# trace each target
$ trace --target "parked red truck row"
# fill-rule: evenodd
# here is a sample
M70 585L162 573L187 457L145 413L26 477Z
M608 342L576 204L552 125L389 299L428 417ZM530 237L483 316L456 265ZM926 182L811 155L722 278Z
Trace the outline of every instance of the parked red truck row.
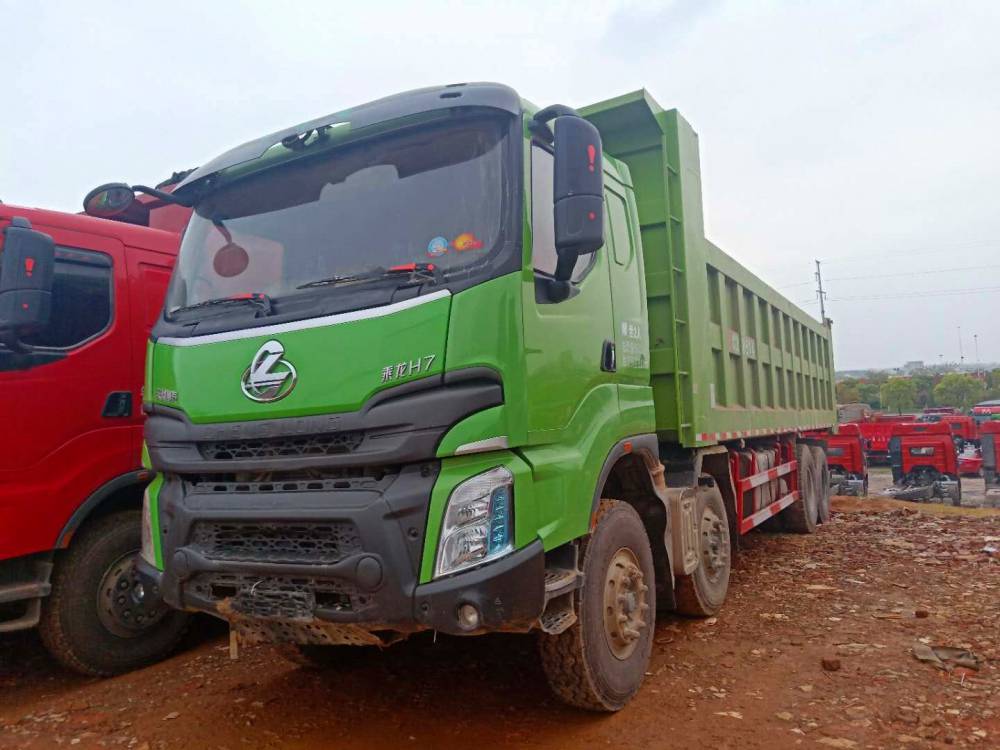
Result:
M149 478L140 461L142 438L141 390L146 343L161 306L188 210L143 198L120 221L0 204L0 422L3 426L3 448L0 452L0 633L38 626L45 645L63 664L87 674L111 674L129 669L163 656L177 643L185 627L185 614L169 611L159 600L158 592L145 590L134 575L132 560L140 546L142 493ZM53 273L53 292L41 296L31 287L40 274Z

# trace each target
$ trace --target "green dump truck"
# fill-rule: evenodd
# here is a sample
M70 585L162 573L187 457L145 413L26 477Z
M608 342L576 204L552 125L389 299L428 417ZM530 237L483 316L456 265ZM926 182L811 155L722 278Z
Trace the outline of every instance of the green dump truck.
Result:
M533 631L551 687L564 701L592 710L618 710L637 692L648 664L657 612L709 616L723 605L738 537L764 522L793 532L810 532L830 514L823 444L802 434L836 422L830 332L704 238L697 135L676 110L663 111L643 90L576 111L559 105L538 109L501 84L463 84L412 91L307 122L233 149L186 177L173 197L194 207L163 311L149 346L145 392L147 458L159 475L146 494L143 575L175 606L228 619L236 643L273 642L299 660L337 662L349 647L381 647L424 629L456 634Z

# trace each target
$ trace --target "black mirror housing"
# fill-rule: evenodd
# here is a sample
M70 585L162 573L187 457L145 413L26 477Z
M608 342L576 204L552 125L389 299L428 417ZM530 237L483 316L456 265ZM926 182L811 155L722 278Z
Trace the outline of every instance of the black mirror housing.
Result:
M555 245L560 258L560 266L568 265L571 270L578 256L595 252L604 244L604 219L602 145L600 133L595 126L577 115L568 114L557 117L554 122L554 213Z
M107 183L94 188L85 196L83 204L85 213L98 218L114 218L127 212L136 199L135 192L132 187L124 183Z
M51 301L55 256L53 239L48 235L32 229L29 220L17 216L3 232L3 244L0 248L0 331L7 338L31 334L47 324L51 311Z

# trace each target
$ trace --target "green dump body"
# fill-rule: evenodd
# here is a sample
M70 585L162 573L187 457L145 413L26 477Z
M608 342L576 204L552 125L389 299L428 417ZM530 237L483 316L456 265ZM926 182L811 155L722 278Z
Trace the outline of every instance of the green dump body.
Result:
M836 421L830 326L818 322L758 278L704 236L698 136L677 110L664 110L643 90L586 107L580 112L601 130L604 150L629 166L637 203L644 260L650 336L651 377L659 438L691 448L720 441L832 426Z

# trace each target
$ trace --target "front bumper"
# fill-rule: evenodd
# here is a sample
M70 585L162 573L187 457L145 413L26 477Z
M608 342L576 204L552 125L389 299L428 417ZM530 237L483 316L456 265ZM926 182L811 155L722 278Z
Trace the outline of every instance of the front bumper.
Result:
M386 635L433 629L456 634L494 630L529 630L544 609L544 551L539 540L486 565L421 585L419 577L431 493L440 468L438 461L405 466L397 473L380 477L371 475L313 482L279 484L208 482L202 487L169 476L160 491L158 500L164 573L143 562L139 568L150 584L159 586L167 603L181 609L204 611L226 619L237 629L257 640L309 643L377 643ZM477 608L479 625L469 631L458 618L458 610L467 603Z

